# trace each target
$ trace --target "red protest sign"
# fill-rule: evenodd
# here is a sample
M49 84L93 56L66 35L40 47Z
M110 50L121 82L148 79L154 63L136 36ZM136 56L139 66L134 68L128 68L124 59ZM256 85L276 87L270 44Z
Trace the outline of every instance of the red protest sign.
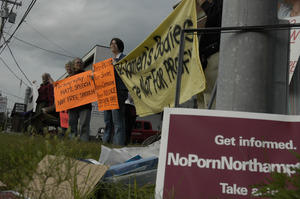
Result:
M61 111L60 114L60 124L62 128L68 128L68 119L69 119L67 111Z
M156 193L163 198L167 197L174 192L174 197L179 198L250 198L257 191L257 189L250 186L259 183L269 177L271 172L281 172L292 176L295 172L292 168L300 166L297 159L290 151L300 152L300 141L299 136L300 120L300 116L288 116L267 114L245 113L222 111L212 111L184 109L165 109L162 137L156 186Z
M98 107L99 111L110 110L115 109L119 109L119 105L118 102L116 85L114 72L114 68L112 64L112 58L111 58L95 64L94 65L94 74L95 86L97 93Z

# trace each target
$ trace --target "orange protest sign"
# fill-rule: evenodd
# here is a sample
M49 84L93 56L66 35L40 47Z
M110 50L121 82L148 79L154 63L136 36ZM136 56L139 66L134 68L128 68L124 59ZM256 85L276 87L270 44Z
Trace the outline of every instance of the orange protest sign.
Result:
M93 81L91 77L92 75L92 70L90 70L67 78L56 82L54 82L54 91L56 111L58 112L76 107L96 101L97 99L94 82Z
M111 58L95 64L94 65L94 76L96 92L97 92L98 108L100 111L116 109L119 109L115 79L114 68L112 64L112 58Z

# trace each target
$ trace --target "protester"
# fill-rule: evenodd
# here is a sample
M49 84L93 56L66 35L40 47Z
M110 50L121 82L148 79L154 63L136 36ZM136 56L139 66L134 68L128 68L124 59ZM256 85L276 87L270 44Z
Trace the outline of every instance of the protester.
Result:
M66 78L72 76L74 74L74 70L72 66L72 61L67 61L67 63L65 65L65 69L67 73L67 74Z
M278 4L279 4L278 14L278 18L282 19L291 17L295 17L300 15L300 0L280 0Z
M212 91L216 82L218 74L219 55L220 43L220 32L218 33L214 33L202 34L200 39L200 43L199 47L200 57L205 76L206 80L206 89L201 93L197 95L198 108L206 108L210 100ZM223 0L216 0L212 1L206 0L197 0L201 7L204 11L207 16L206 22L205 24L205 28L221 27L222 15ZM214 109L214 104L213 107Z
M125 102L125 117L126 135L126 140L125 145L128 145L130 143L132 130L134 126L137 117L136 112L136 110L133 99L132 98L129 92L128 94L128 98Z
M91 103L76 107L68 110L69 119L68 123L71 129L70 136L69 134L70 139L71 139L75 138L79 133L81 141L87 141L89 140L90 122L92 106ZM75 58L72 62L72 66L74 70L74 75L84 72L83 67L83 62L81 58ZM80 131L78 131L78 119L80 120L80 124L79 125Z
M65 69L67 73L66 79L67 78L73 75L74 74L74 70L72 66L72 61L67 61L65 65ZM61 119L65 118L67 124L68 122L68 117L65 116L66 115L68 116L68 110L64 110L66 111L61 111L60 113L60 117ZM64 132L68 129L63 127L62 126L63 131L62 135L64 135Z
M42 121L44 120L43 114L53 113L53 116L57 116L54 106L54 91L53 86L50 82L51 77L49 73L44 73L42 76L42 80L43 82L38 90L38 97L36 101L37 105L36 107L34 124L35 132L41 134L43 134L42 129L42 125L43 125Z
M291 17L295 17L300 15L300 0L293 0L293 4L292 2L293 6L290 14Z
M115 69L115 79L117 90L118 104L119 102L119 109L110 110L104 111L105 130L103 138L103 143L109 143L110 139L110 135L111 137L114 131L113 140L113 144L121 146L125 145L126 136L125 119L124 111L125 113L125 102L127 98L128 94L128 91L125 85ZM113 63L112 61L113 67L120 60L126 56L123 53L124 48L124 44L123 41L118 38L113 38L110 43L110 47L113 54Z

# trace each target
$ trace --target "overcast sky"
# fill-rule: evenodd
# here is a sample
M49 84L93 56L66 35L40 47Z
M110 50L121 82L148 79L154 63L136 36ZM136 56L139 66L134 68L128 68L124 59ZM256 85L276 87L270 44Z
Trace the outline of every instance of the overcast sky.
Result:
M12 39L9 45L12 52L18 64L30 81L36 80L39 85L41 82L41 75L45 72L49 72L55 81L65 72L64 65L70 58L58 55L36 48L24 43L25 42L32 44L36 46L62 54L70 56L82 57L97 44L99 45L108 46L112 37L119 37L125 42L125 48L124 52L127 54L140 44L173 10L173 6L179 0L62 0L38 0L21 26L15 35L19 39ZM0 90L2 90L2 95L8 97L8 107L11 111L15 102L24 103L25 90L27 87L24 83L30 85L26 78L22 73L13 59L9 49L7 47L0 55L0 56L12 71L24 82L20 89L20 82L0 59ZM30 0L23 0L21 8L14 9L17 13L16 24L5 23L4 32L11 34L14 30L31 2ZM4 36L8 39L8 34ZM1 39L1 44L3 43L3 39Z

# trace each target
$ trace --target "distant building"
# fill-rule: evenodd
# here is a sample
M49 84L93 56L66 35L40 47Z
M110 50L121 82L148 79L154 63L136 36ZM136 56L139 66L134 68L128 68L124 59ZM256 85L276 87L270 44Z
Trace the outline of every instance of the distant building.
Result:
M110 58L112 57L112 54L110 48L105 46L97 45L92 49L82 58L83 62L84 68L86 71L92 69L94 64ZM98 111L98 106L97 102L93 102L92 105L92 113L90 125L90 136L96 136L99 128L103 128L105 127L103 111Z
M92 69L93 65L94 64L100 62L109 58L111 58L112 54L110 48L110 47L103 46L99 45L97 45L87 53L82 59L84 63L84 66L85 70L89 70Z
M31 93L31 88L29 87L27 87L25 93L24 103L27 104L28 104L30 99Z

